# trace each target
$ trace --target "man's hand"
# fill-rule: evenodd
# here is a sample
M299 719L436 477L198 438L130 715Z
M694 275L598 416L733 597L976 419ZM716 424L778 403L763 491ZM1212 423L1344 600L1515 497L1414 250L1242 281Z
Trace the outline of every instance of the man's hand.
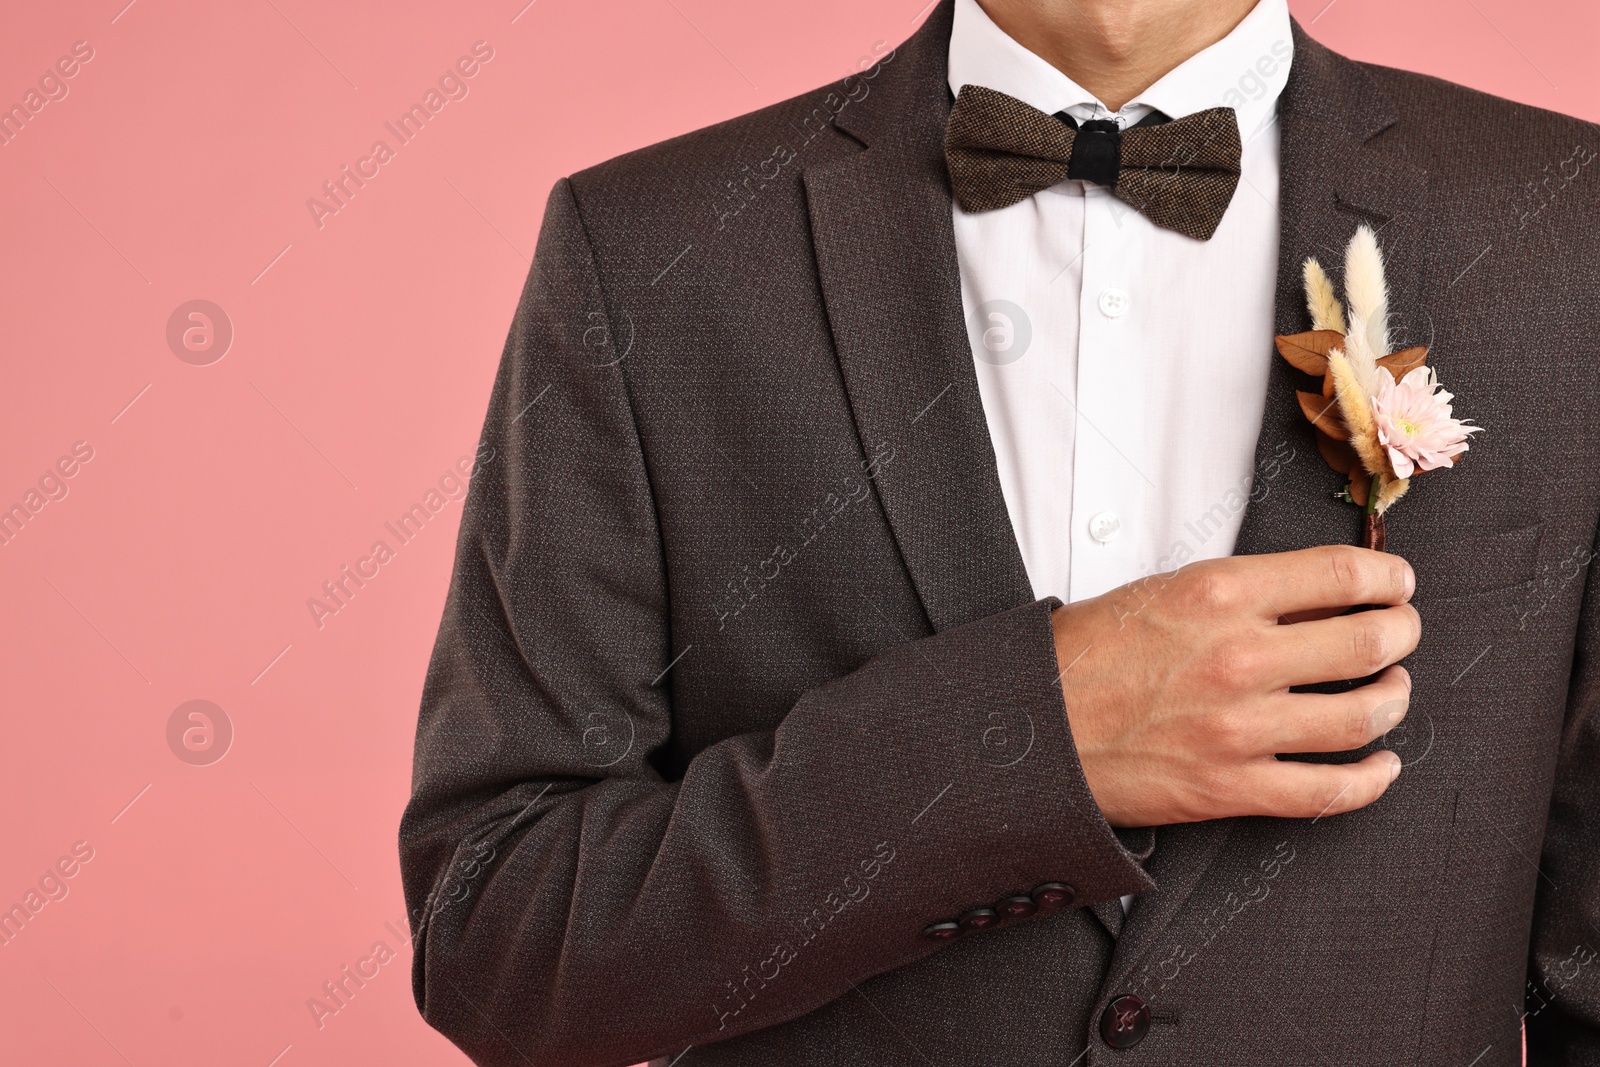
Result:
M1414 650L1420 637L1420 616L1408 603L1416 582L1411 566L1397 556L1349 546L1328 546L1293 552L1195 562L1171 574L1152 576L1053 612L1052 621L1068 719L1088 785L1110 825L1124 828L1250 815L1310 818L1361 808L1377 799L1399 773L1400 759L1385 749L1352 764L1328 765L1274 759L1275 754L1344 751L1359 748L1393 728L1406 714L1411 684L1408 672L1396 662ZM1337 695L1289 693L1290 686L1363 677L1382 671L1370 684ZM1348 615L1314 617L1358 605L1389 605Z

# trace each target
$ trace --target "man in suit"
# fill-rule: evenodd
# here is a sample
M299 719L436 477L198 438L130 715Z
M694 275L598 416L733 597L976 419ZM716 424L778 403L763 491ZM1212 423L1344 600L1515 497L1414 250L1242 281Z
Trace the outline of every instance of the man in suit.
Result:
M1600 1065L1600 572L1592 567L1600 492L1595 133L1588 125L1417 75L1355 63L1311 41L1276 0L941 0L912 39L846 82L608 162L556 184L493 392L443 622L425 688L401 856L415 936L415 995L426 1018L482 1064L672 1065L1507 1064L1533 1062ZM1419 346L1484 432L1456 469L1429 472L1388 515L1388 554L1354 547L1359 525L1294 398L1315 384L1275 355L1272 336L1310 329L1299 269L1310 254L1332 266L1359 225L1374 228L1387 261L1393 336Z

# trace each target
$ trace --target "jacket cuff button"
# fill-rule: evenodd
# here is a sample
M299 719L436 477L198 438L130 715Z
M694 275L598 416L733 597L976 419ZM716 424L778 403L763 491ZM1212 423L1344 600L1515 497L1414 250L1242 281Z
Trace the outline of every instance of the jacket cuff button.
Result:
M999 915L1005 918L1025 918L1037 912L1038 906L1030 896L1022 894L1016 894L1004 898L996 903L995 908Z
M1030 897L1039 908L1046 909L1060 908L1070 905L1076 897L1076 891L1070 884L1059 882L1046 882L1036 886L1031 890Z
M934 941L950 941L960 936L962 932L961 926L956 922L947 920L933 923L923 929L923 935L926 939Z
M958 924L962 929L970 931L982 930L998 925L1000 920L999 915L995 909L988 907L976 907L966 911L959 917Z

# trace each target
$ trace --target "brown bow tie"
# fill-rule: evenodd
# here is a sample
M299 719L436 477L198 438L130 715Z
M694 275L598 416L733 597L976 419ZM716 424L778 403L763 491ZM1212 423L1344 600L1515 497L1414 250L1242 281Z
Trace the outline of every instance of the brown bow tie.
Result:
M955 200L966 212L981 212L1007 207L1067 178L1099 182L1158 226L1206 241L1215 233L1239 182L1242 145L1233 108L1220 107L1152 125L1141 123L1123 132L1107 120L1086 122L1078 129L1068 116L1054 117L999 91L971 84L962 86L947 122L945 152Z

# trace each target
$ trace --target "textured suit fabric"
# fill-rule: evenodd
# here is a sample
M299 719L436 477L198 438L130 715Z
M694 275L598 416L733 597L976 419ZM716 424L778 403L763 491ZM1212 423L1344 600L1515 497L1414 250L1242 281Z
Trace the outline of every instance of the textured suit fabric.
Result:
M1485 432L1460 468L1423 477L1390 518L1390 547L1415 565L1424 626L1408 723L1387 740L1408 766L1383 800L1356 813L1314 820L1234 819L1170 827L1120 840L1093 806L1067 728L1047 617L1055 602L1033 600L1003 504L964 328L943 154L948 0L907 44L857 79L597 166L556 184L492 395L443 620L423 694L412 797L400 829L402 872L415 935L414 993L426 1018L482 1064L621 1065L657 1057L697 1065L1516 1064L1525 1010L1535 1063L1600 1065L1600 774L1600 571L1589 564L1597 530L1597 167L1532 201L1526 187L1596 146L1590 126L1429 79L1343 60L1296 31L1293 73L1282 102L1283 217L1277 332L1305 330L1297 264L1310 253L1332 262L1358 222L1374 223L1388 253L1398 338L1434 346L1431 362ZM1300 375L1275 359L1241 554L1353 540L1357 526L1292 399ZM1078 907L933 944L923 926L1052 879L1076 885ZM1094 1022L1111 997L1131 991L1153 1006L1150 1036L1126 1052L1101 1043ZM1128 892L1142 894L1116 936L1101 918Z
M1238 124L1232 108L1215 108L1157 125L1131 128L1119 134L1119 166L1109 183L1117 196L1161 226L1200 240L1209 239L1217 229L1239 183L1242 146ZM968 85L959 92L946 128L945 151L954 199L964 210L976 212L1004 208L1070 177L1079 130L1011 96L986 87Z

